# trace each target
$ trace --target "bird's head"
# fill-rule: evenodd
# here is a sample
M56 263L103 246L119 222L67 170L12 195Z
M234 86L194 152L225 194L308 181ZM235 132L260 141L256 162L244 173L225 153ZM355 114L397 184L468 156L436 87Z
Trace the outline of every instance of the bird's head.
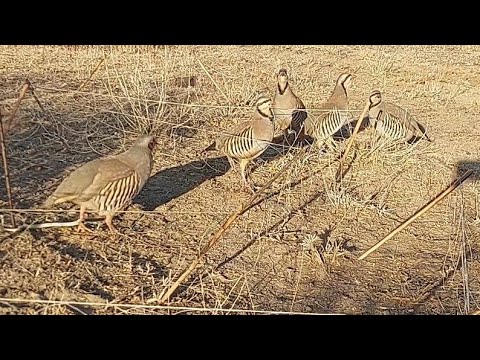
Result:
M157 145L156 138L152 135L144 135L142 136L136 140L134 146L145 147L152 151L154 150L156 145Z

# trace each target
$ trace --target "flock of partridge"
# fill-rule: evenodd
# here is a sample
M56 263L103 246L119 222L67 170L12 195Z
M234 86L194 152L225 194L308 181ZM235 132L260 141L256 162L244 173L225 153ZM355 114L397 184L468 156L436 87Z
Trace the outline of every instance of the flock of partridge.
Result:
M347 73L340 75L330 96L319 108L315 116L309 115L303 102L292 90L286 69L281 69L277 76L277 86L273 101L269 96L262 94L257 97L255 104L255 111L250 119L240 123L228 132L220 135L205 151L217 150L227 157L232 166L234 161L238 162L243 183L249 190L254 191L247 181L246 168L250 161L260 156L273 141L276 128L281 129L286 137L290 130L295 131L297 142L302 143L308 138L315 140L314 145L321 149L324 145L331 150L335 148L333 137L349 120L348 91L352 81L352 75ZM80 215L79 232L88 230L83 223L87 211L94 211L105 217L105 221L111 232L117 232L111 223L115 213L127 207L141 190L149 178L153 164L153 153L156 143L154 135L144 135L137 140L129 150L115 156L100 158L87 163L72 172L43 204L44 209L63 202L71 202L80 206ZM370 94L368 118L379 135L394 141L408 142L415 138L424 138L431 141L425 133L425 129L402 108L383 101L380 91L376 90Z

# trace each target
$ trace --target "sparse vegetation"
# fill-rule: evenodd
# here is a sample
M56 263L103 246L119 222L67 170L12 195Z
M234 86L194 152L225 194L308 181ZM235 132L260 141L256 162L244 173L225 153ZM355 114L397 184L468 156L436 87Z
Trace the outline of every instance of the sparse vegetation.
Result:
M12 192L17 223L75 220L78 211L67 206L48 212L35 209L71 170L96 157L123 151L137 135L152 131L159 138L152 176L133 205L115 218L115 226L124 235L112 240L103 225L92 234L81 235L68 228L30 230L0 241L0 314L150 314L218 314L295 312L308 313L387 314L464 314L478 310L480 264L474 239L479 236L478 173L480 163L478 111L480 74L471 68L479 65L480 46L1 46L0 51L0 109L5 116L27 77L47 113L43 113L30 94L23 100L7 142ZM372 88L380 88L388 100L405 106L426 128L434 143L420 142L413 146L380 144L369 127L360 131L354 146L356 156L352 166L340 184L334 183L338 155L312 150L289 168L267 191L267 197L239 218L167 304L154 303L195 258L213 233L250 195L238 190L238 175L218 153L206 158L198 153L212 142L215 136L253 112L252 98L267 88L272 97L278 65L287 66L295 89L308 109L315 109L329 94L340 72L354 73L354 84L350 96L351 113L356 121ZM357 258L451 182L460 162L467 162L477 175L362 262ZM299 151L278 146L268 149L253 168L252 180L262 186ZM11 227L4 185L0 187L2 225ZM338 152L344 148L345 140L338 138Z

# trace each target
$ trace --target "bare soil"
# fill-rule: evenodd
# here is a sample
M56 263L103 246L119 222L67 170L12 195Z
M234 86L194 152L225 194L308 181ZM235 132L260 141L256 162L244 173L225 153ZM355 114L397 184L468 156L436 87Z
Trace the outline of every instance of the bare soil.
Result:
M46 113L42 112L31 94L23 101L7 141L16 224L75 220L79 209L66 205L47 212L36 209L70 171L91 159L125 150L138 135L152 130L158 137L154 171L133 205L113 219L122 236L112 237L103 222L89 224L94 234L77 234L73 228L54 228L26 231L12 237L5 232L0 240L0 314L242 314L287 312L359 314L465 314L478 310L480 289L478 183L480 160L478 108L480 101L480 46L65 46L1 46L0 51L0 100L3 114L8 114L25 78L29 78ZM354 85L349 98L353 116L358 118L371 90L379 88L387 100L408 109L423 124L434 141L370 152L376 145L373 129L365 127L356 138L354 163L339 187L334 184L337 156L346 143L339 137L337 154L309 151L267 190L268 197L239 218L167 304L150 301L162 295L226 219L250 196L241 189L240 175L221 154L209 153L207 158L199 153L214 140L216 135L252 114L252 97L266 88L273 96L276 70L285 65L292 76L292 87L311 112L328 97L338 76L344 72L354 73ZM364 260L357 258L450 184L452 180L467 169L476 171L470 180ZM271 147L255 164L251 178L258 184L265 184L300 150ZM4 226L11 227L2 166L0 197ZM103 57L103 63L85 84Z

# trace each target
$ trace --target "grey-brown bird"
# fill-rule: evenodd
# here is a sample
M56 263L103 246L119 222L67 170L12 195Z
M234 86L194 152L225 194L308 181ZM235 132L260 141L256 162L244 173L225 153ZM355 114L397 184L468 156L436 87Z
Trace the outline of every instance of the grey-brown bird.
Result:
M143 135L128 150L117 155L96 159L81 166L68 175L41 207L45 209L64 202L71 202L80 206L80 211L78 231L89 231L83 223L87 210L96 212L101 216L105 216L105 222L112 233L117 232L112 223L115 213L127 207L141 190L149 178L153 164L152 152L157 142L153 135Z
M283 68L279 70L277 77L277 86L272 106L275 117L275 127L279 128L284 134L284 139L288 139L289 130L293 130L297 136L297 140L299 143L303 142L305 133L304 124L307 114L305 110L305 106L301 99L294 93L290 85L287 70Z
M424 138L431 143L432 141L428 136L424 127L420 124L404 109L396 105L383 100L381 92L378 90L373 90L369 98L370 103L369 114L369 119L371 124L375 129L379 135L393 141L409 142L417 139Z
M220 135L218 139L203 151L217 150L224 154L228 159L233 168L233 160L238 161L244 186L252 192L254 192L253 188L247 183L246 168L249 162L261 155L267 148L273 139L274 131L273 121L274 117L271 98L265 95L260 95L256 101L255 107L255 111L251 119L240 123L225 134Z
M335 146L333 136L350 118L348 99L348 91L352 82L352 75L348 73L343 73L338 78L335 86L328 100L319 106L319 111L312 114L305 121L305 134L314 138L319 147L326 145L330 150L335 150Z

